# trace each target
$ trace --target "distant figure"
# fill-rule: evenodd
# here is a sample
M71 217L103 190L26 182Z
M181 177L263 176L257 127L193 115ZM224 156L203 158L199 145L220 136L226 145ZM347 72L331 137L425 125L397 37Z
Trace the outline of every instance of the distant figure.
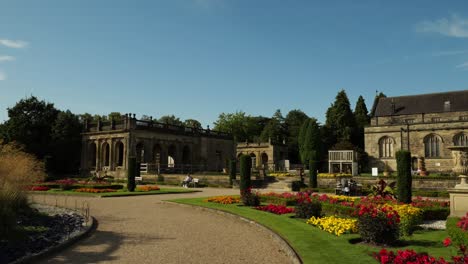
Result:
M191 175L190 176L190 172L185 178L183 182L183 186L184 188L188 188L188 184L191 182L192 182L193 179Z

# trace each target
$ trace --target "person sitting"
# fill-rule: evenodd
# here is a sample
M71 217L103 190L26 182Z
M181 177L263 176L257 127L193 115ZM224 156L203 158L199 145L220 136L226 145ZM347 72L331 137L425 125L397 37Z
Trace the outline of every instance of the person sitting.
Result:
M183 182L183 185L181 185L185 188L188 188L188 184L191 182L192 182L193 179L191 175L189 173L185 178Z

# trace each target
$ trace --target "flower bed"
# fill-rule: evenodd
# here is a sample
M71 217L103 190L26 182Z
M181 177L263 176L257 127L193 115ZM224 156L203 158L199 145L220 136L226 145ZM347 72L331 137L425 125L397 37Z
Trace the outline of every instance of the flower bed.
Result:
M46 191L50 190L50 188L46 186L33 186L29 189L32 191Z
M115 192L118 190L112 189L103 189L87 188L81 188L73 190L76 192L97 193L102 193Z
M157 186L146 185L144 186L140 186L136 188L136 190L141 192L156 191L160 190L161 189Z
M417 253L413 250L408 249L404 250L398 250L396 254L392 251L387 251L386 249L382 249L379 253L374 253L374 258L382 264L404 263L421 264L450 264L442 258L437 259L434 257L430 256L426 253Z
M211 197L203 201L208 202L210 202L224 204L229 204L240 203L240 199L239 197L227 196L217 196L215 197Z
M356 233L358 228L356 219L342 218L337 217L333 216L324 217L320 218L316 217L312 217L305 223L319 227L321 229L337 236L339 236L345 233Z
M283 214L293 213L295 209L286 207L287 206L279 205L270 204L266 206L259 206L255 207L255 209L272 213L280 215Z
M318 173L317 176L321 178L328 178L345 177L352 177L352 175L351 174L341 173Z
M385 206L381 207L373 205L360 205L358 215L358 231L363 241L374 244L383 244L390 245L395 243L399 238L400 233L399 230L400 217L396 211L390 207Z
M277 177L293 177L297 175L295 174L285 172L283 173L268 173L268 176Z

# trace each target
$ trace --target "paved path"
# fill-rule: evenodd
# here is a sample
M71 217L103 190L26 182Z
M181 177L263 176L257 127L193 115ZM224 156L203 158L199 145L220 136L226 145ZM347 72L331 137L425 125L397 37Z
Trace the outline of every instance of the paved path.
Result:
M160 202L164 200L185 197L200 197L227 194L237 194L239 190L203 188L201 193L158 195L152 195L129 197L101 198L67 197L67 204L74 208L75 200L80 204L84 201L89 201L91 214L98 220L98 227L91 236L47 260L39 263L171 263L290 263L289 259L280 249L278 242L270 238L268 234L253 225L237 219L206 211ZM57 199L53 196L45 196L46 203L55 204ZM64 197L59 197L57 203L62 206L65 202ZM44 196L35 196L36 201L43 202Z

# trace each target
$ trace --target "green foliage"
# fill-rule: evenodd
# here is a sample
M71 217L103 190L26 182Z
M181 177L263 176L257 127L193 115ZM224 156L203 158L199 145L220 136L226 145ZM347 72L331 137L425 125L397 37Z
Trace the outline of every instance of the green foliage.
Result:
M456 246L463 245L468 245L468 231L463 231L459 226L458 228L457 224L460 219L461 218L455 217L448 217L447 220L446 224L447 232L452 240L452 241Z
M271 142L276 144L281 143L286 139L286 131L283 117L280 110L278 109L270 120L266 125L263 130L260 136L261 141L266 142L271 139Z
M307 186L301 181L294 181L291 183L291 187L292 191L300 191L301 187L302 188Z
M183 122L178 118L173 115L166 115L161 117L157 120L161 123L163 123L171 125L182 126L183 124Z
M399 202L407 203L411 203L412 199L412 192L411 194L412 186L411 163L411 154L409 151L401 150L396 153L397 167L397 198Z
M387 183L385 180L381 179L376 183L376 184L371 186L370 189L370 196L380 196L386 198L394 198L394 189L396 185L396 182L392 182L388 184Z
M353 134L355 130L355 122L353 113L352 113L349 100L345 91L341 90L337 95L334 104L327 110L326 119L326 125L332 133L330 136L334 137L334 142L346 141L350 142Z
M237 167L236 160L230 160L229 163L229 175L230 185L232 185L234 180L236 179Z
M136 188L136 184L135 179L137 171L137 166L136 157L129 157L128 159L128 163L127 182L127 187L128 191L133 192L135 189Z
M364 98L361 95L357 100L354 112L354 116L356 125L356 129L355 136L353 140L353 143L359 147L359 148L364 149L364 127L368 126L370 123L370 118L368 114L368 110L366 106Z
M252 142L259 139L261 133L270 119L262 116L254 117L248 115L244 112L240 111L235 113L221 113L218 118L217 122L214 122L215 126L214 128L215 130L232 134L236 142L241 142L248 141Z
M295 210L295 216L298 218L308 219L312 217L312 216L316 217L320 217L322 212L322 205L319 201L313 200L309 202L307 201L300 202L296 205Z
M388 224L388 218L383 214L379 214L374 217L370 214L366 214L358 217L358 231L363 241L375 244L379 244L390 245L394 244L399 239L400 233L398 224Z
M447 218L450 214L450 208L446 207L425 207L427 208L423 208L422 218L426 221L429 220L446 220Z
M240 158L240 189L241 193L245 191L251 187L251 172L252 160L250 156L248 155L242 155Z
M307 164L312 160L317 160L319 159L319 155L321 151L322 145L320 134L320 129L316 119L315 118L311 118L307 127L307 129L304 140L303 147L303 152L302 156L305 162L305 164Z
M317 178L318 162L315 160L310 160L309 165L309 186L312 188L318 188Z
M123 118L121 113L119 112L112 112L108 115L108 119L109 121L113 120L118 123L123 121Z
M306 119L301 126L298 137L298 142L299 156L302 163L302 164L306 164L306 162L304 152L304 144L308 127L309 125L309 119Z
M201 124L198 120L192 119L186 119L183 123L184 126L193 128L198 129L202 129L202 125Z
M246 206L259 206L260 204L260 197L255 193L251 193L250 188L243 191L241 191L241 199L242 203Z
M303 111L296 109L289 111L284 120L287 138L286 142L288 147L288 157L291 163L295 164L300 162L299 148L298 139L300 132L302 124L309 118Z

